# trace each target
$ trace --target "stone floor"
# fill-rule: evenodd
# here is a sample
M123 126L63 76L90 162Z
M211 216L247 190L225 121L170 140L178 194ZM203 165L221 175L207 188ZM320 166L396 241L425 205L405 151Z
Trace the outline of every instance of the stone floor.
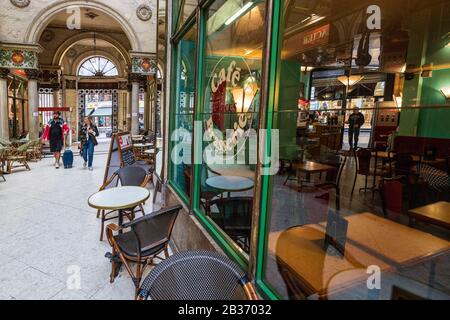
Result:
M19 170L6 176L7 182L0 182L0 299L134 299L134 287L124 267L114 283L109 283L110 263L103 255L111 249L106 241L99 242L100 222L96 217L96 211L88 206L87 200L90 195L97 191L103 179L108 144L106 140L97 147L93 172L82 169L82 159L76 155L73 169L66 170L62 169L56 170L52 165L54 160L48 157L37 163L31 163L31 172ZM147 203L146 212L152 212L152 203Z

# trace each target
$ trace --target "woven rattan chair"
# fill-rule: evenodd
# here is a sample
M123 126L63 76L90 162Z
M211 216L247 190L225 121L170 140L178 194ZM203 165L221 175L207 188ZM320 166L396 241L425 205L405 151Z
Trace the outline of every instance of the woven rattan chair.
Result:
M33 143L30 141L16 148L17 147L9 147L7 152L6 159L6 172L11 173L13 169L21 167L25 167L27 170L31 170L28 164L27 157L27 151L30 146Z
M245 274L240 267L228 258L215 252L205 251L189 251L176 253L156 266L145 279L139 290L138 296L138 300L144 300L148 299L155 300L256 300L258 299L253 286L248 280Z
M136 288L136 295L140 285L142 276L147 266L154 265L153 259L161 259L158 255L163 252L168 259L168 245L170 240L173 227L178 214L182 207L178 204L177 206L166 208L152 214L138 218L128 223L124 224L120 227L114 224L109 224L106 229L108 241L112 248L112 253L107 253L106 257L110 259L112 266L110 278L110 282L113 282L120 270L120 265L123 263L127 271L131 277ZM131 267L131 263L136 264L136 270L134 273ZM129 228L131 231L123 232ZM119 233L114 235L115 231Z
M7 148L2 145L0 145L0 178L2 178L6 183L6 177L5 179L3 171L4 169L4 153L5 155Z
M116 182L116 183L120 182L120 185L125 186L138 186L145 187L152 179L152 175L149 174L145 169L138 165L131 166L125 167L116 171L100 189L100 191L112 186L114 187L113 183ZM117 214L113 216L111 214L118 212L115 210L111 211L99 210L97 212L97 218L101 218L101 228L100 241L103 241L104 229L104 222L117 218ZM130 220L134 219L135 213L141 211L145 216L145 212L143 206L139 204L139 210L135 210L135 207L128 210L127 209L125 213Z

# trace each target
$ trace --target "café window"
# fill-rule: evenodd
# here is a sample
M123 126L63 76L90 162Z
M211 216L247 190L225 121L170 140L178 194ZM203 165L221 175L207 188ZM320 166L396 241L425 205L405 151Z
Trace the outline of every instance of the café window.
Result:
M197 38L197 28L194 23L189 29L174 46L174 65L173 82L175 87L172 102L171 132L170 175L170 179L187 203L191 193L192 171L192 152L193 142L194 108L195 86Z
M266 241L259 244L264 261L261 279L280 297L286 299L399 299L415 297L422 299L450 299L449 257L450 251L449 215L450 209L450 104L450 21L445 13L450 12L450 1L416 1L410 0L388 1L321 1L280 1L280 31L271 44L280 43L275 88L275 99L269 103L269 121L278 132L280 166L277 174L265 178L270 188L262 191L268 198L268 220L261 223L268 229Z
M28 121L27 117L28 113L28 105L27 82L23 78L13 75L8 78L7 87L8 85L8 111L9 133L10 138L18 138L27 136L28 125Z
M257 146L258 117L260 105L262 62L262 49L265 37L265 1L214 1L206 10L203 74L201 90L201 107L200 116L202 132L202 162L198 171L199 208L210 222L221 230L230 239L237 250L245 255L250 251L250 234L253 208Z

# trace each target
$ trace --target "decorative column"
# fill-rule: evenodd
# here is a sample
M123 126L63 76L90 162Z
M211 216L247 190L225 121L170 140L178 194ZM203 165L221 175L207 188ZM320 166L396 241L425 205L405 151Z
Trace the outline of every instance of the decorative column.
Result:
M7 92L7 77L9 73L9 69L4 68L0 68L0 137L7 139L9 138L9 116Z
M78 140L78 124L80 120L79 116L77 88L77 82L76 77L65 76L63 82L63 99L62 99L64 107L69 107L71 111L70 114L66 115L68 117L67 121L71 132L71 136L69 138L69 142L73 143Z
M118 109L119 107L117 122L118 120L118 127L119 131L127 131L126 126L127 103L127 82L125 81L120 81L118 85Z
M135 135L139 134L139 94L140 80L140 76L139 74L131 73L130 76L130 81L132 85L131 96L131 134Z
M38 111L39 105L38 80L40 76L40 71L36 69L27 69L26 72L28 80L28 105L29 133L30 139L39 139L39 115Z

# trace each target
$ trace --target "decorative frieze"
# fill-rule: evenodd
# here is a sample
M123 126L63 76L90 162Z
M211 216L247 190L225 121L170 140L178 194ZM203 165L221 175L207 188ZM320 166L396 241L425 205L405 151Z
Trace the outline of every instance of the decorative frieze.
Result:
M4 68L19 69L38 69L38 53L42 50L40 46L36 46L26 45L27 46L12 44L0 44L0 67Z
M41 74L40 70L36 69L28 69L25 71L28 79L31 80L39 80L41 75Z
M147 75L151 75L156 74L157 70L157 64L156 55L152 54L146 54L131 52L132 73L135 73Z

